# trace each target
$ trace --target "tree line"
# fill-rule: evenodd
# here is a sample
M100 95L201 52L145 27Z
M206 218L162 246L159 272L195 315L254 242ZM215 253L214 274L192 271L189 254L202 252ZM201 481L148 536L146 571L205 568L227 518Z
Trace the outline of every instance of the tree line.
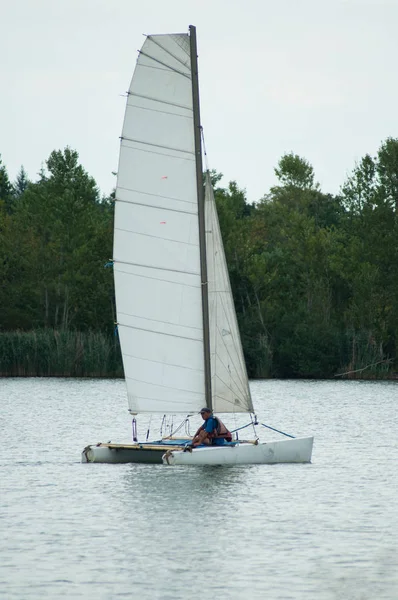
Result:
M312 378L345 377L393 377L397 367L398 313L398 139L388 138L381 145L376 156L365 155L354 168L336 196L322 192L310 162L294 153L285 154L274 169L279 183L255 203L248 203L244 191L233 181L225 188L220 186L222 174L211 173L249 377ZM112 269L104 267L112 258L114 193L102 197L94 179L84 169L75 150L66 148L51 153L36 182L30 181L23 167L11 183L5 164L0 164L0 375L122 376L119 340L115 334L115 307Z

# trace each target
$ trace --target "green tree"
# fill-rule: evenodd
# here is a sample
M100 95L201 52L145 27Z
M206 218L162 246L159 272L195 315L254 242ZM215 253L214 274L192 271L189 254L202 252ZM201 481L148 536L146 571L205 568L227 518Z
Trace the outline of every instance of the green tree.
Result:
M5 209L6 213L11 213L13 209L13 187L9 179L8 173L6 167L2 164L1 155L0 158L0 204L2 204Z
M378 151L377 170L379 181L380 194L384 201L395 211L395 215L398 215L398 139L388 138L381 146Z
M29 184L29 180L26 172L23 166L22 165L18 173L15 181L13 185L14 190L14 194L16 198L20 198L26 190Z
M314 171L312 165L305 159L291 152L283 156L278 163L278 167L274 169L277 176L282 186L289 188L290 187L298 188L302 190L317 189L320 185L314 183Z
M355 166L352 175L349 176L342 188L342 199L345 208L354 215L361 215L366 207L373 207L375 201L376 179L376 164L372 157L367 153L362 159L359 164Z
M112 238L113 204L100 199L96 184L79 163L77 152L66 147L65 151L53 151L47 162L47 171L43 172L38 182L28 186L16 208L14 225L24 246L19 253L29 267L16 269L20 287L25 287L22 301L29 306L30 327L74 328L80 330L110 328L114 319L112 273L103 267L112 253Z
M362 368L367 364L374 364L397 354L398 324L398 227L396 215L398 191L398 140L388 138L381 146L375 158L366 155L355 168L342 189L342 198L347 210L346 217L342 222L342 229L346 234L347 243L344 255L343 271L349 293L349 297L344 315L345 329L350 332L351 342L351 353L348 367L353 370Z

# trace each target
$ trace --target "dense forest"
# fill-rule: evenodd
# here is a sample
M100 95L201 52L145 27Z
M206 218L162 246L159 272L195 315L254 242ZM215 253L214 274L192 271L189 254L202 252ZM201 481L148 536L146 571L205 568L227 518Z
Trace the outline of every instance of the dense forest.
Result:
M249 204L242 189L234 181L226 188L219 187L222 175L212 172L216 199L249 376L254 377L326 378L333 377L387 378L396 376L398 336L398 139L387 138L374 157L367 155L356 165L336 196L322 192L309 161L292 153L282 156L275 170L279 183L256 203ZM78 152L68 148L52 152L36 182L31 182L22 166L14 183L10 181L6 165L0 162L0 375L123 376L115 320L115 311L112 268L113 193L108 197L101 196L95 181L79 163Z

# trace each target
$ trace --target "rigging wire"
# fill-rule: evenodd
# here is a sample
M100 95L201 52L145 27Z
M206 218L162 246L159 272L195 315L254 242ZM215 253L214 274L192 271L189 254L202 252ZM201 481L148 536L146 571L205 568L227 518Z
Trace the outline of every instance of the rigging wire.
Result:
M150 415L148 426L146 437L146 440L147 442L149 437L151 424L152 419L152 415Z
M255 439L257 439L258 441L259 438L257 434L255 426L259 424L258 423L257 417L254 413L254 416L252 413L250 414L251 418L251 424L252 424L255 437ZM254 417L254 420L253 418Z
M192 437L190 433L189 426L189 421L190 415L187 415L183 421L177 426L175 430L172 429L170 433L170 437L175 436L185 425L185 433L186 433L188 437Z
M296 437L290 434L289 434L277 429L263 423L261 423L259 424L266 428L267 428L281 434L291 438L295 438Z
M201 135L202 139L203 153L206 170L206 171L210 171L209 166L207 155L207 151L206 148L204 135L203 126L201 126Z
M188 437L192 437L190 429L190 424L189 415L187 415L187 416L184 423L185 423L185 432Z
M162 420L160 428L160 435L162 439L163 437L163 429L165 426L166 416L164 413Z

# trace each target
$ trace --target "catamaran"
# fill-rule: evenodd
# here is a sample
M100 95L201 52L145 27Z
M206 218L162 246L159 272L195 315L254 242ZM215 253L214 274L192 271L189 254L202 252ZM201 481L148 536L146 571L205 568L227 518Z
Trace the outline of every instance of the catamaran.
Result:
M189 33L147 36L140 51L128 94L121 140L116 192L113 261L118 329L121 345L129 408L135 428L137 414L177 415L187 420L204 406L219 414L247 413L256 422L225 257L210 174L203 175L196 32L195 26L189 26ZM157 440L139 442L135 433L133 444L101 443L87 446L82 453L83 462L138 462L177 465L266 464L284 462L311 462L313 437L278 439L260 443L257 437L250 441L233 440L222 445L191 447L189 439L169 435Z

